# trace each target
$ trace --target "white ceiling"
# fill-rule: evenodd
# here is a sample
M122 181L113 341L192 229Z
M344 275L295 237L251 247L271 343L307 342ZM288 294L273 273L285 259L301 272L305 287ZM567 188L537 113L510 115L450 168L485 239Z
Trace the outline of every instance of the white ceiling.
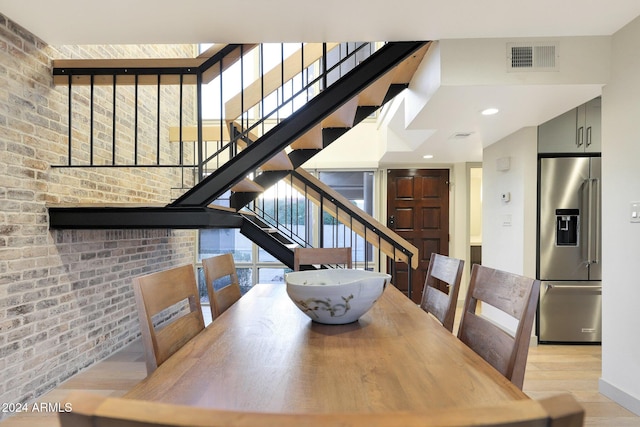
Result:
M197 0L112 0L105 2L86 0L0 0L0 12L50 44L85 44L281 42L442 40L447 39L581 36L592 35L610 36L640 14L640 0L392 0L326 0L317 4L296 0L239 0L229 1ZM594 87L585 87L583 93L569 87L538 87L534 90L522 86L491 88L464 85L436 92L427 106L411 124L411 130L404 135L419 154L432 152L435 156L432 162L480 161L482 148L525 126L533 126L568 109L572 101L592 98ZM476 106L488 103L501 107L501 113L486 120L479 120ZM416 163L416 152L388 154L383 161ZM472 132L467 139L450 138L457 132Z

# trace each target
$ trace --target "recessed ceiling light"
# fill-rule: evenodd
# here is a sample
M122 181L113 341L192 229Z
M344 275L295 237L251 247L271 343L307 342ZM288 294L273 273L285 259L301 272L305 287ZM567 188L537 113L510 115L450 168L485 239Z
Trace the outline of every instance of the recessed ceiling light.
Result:
M480 113L483 115L493 115L498 113L500 111L496 108L487 108Z
M431 159L435 156L428 154L426 155L424 155L423 158L426 159Z

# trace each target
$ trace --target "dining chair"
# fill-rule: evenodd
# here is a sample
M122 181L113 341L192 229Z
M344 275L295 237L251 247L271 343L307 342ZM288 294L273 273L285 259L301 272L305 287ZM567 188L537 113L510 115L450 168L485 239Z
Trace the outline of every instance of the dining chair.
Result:
M457 337L488 362L515 385L522 389L532 327L539 294L540 281L526 277L476 264L474 264ZM487 306L500 310L516 320L515 333L508 332L480 313L479 301L482 303L482 311Z
M139 318L148 374L152 372L205 327L193 265L188 264L181 266L133 278L133 287Z
M332 248L294 248L294 271L298 271L306 268L300 266L306 266L317 265L321 266L328 265L332 265L341 266L345 268L352 268L352 255L350 247Z
M232 253L228 253L202 259L202 263L210 304L212 319L214 320L241 298L241 289Z
M462 275L465 261L443 255L432 253L424 285L422 298L420 306L422 309L436 317L445 328L452 332L454 323L457 302ZM446 293L440 289L441 283L448 288L448 292Z
M98 395L79 391L70 393L65 402L71 405L72 411L59 413L60 427L86 427L91 426L114 427L123 425L141 427L166 426L170 427L187 426L214 427L298 427L303 425L307 427L463 427L469 426L484 427L510 426L527 427L580 427L584 425L584 410L571 394L561 394L540 400L526 399L488 406L460 408L435 408L429 411L374 413L365 412L359 413L267 413L243 411L230 411Z

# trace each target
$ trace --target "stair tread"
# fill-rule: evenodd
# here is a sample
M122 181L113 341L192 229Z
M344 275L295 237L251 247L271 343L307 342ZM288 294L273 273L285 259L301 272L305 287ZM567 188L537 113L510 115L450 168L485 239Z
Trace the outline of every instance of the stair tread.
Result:
M274 156L261 166L260 169L263 171L290 170L293 170L293 165L289 157L285 151L281 151Z
M323 149L322 132L322 125L316 125L305 133L289 146L293 149Z
M394 77L391 83L394 84L408 84L410 81L432 43L433 42L428 42L399 64L392 72Z
M321 125L324 128L349 128L353 126L355 115L358 105L358 97L356 96L345 103L335 111L329 115L329 116L322 120Z
M374 82L358 95L358 105L363 106L381 106L394 77L394 73L390 72L385 74Z
M251 180L246 178L241 181L233 186L232 185L231 191L236 192L257 192L259 193L264 191L263 187Z

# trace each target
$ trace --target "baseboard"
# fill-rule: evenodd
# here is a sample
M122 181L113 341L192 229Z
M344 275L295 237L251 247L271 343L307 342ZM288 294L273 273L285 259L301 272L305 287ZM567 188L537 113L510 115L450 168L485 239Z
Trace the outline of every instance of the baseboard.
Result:
M611 399L625 408L639 416L640 416L640 399L630 395L611 384L600 377L599 382L599 392L605 396Z

